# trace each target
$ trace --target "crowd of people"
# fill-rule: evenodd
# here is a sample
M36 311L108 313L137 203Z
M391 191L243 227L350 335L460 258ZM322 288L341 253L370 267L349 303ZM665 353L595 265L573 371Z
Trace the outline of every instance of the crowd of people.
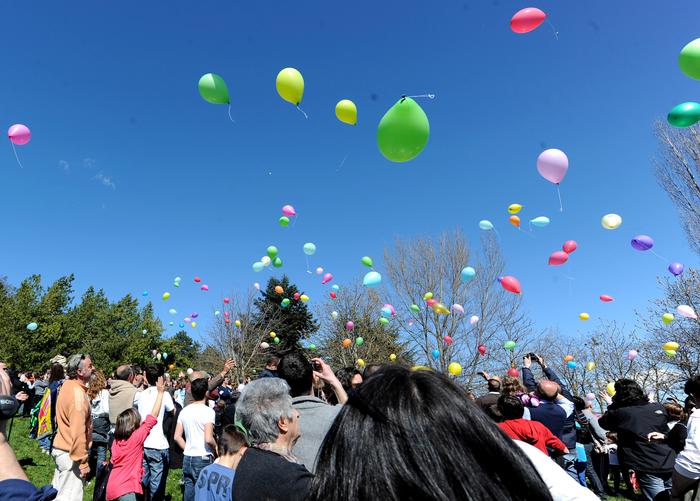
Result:
M232 383L228 376L235 363L228 359L217 375L195 370L172 379L160 363L143 368L122 364L108 377L94 367L88 353L56 361L41 377L0 370L0 408L0 500L83 500L86 480L95 480L94 499L110 501L165 500L167 477L178 474L184 501L385 499L392 500L512 499L525 500L592 500L614 495L650 500L695 498L700 477L700 414L694 412L695 399L700 397L700 376L686 382L686 404L652 402L634 380L617 380L613 397L602 393L608 408L601 414L594 413L592 401L573 395L555 372L535 353L524 357L521 379L483 374L487 391L477 399L445 376L426 370L412 370L393 364L333 370L324 360L295 351L270 358L256 380ZM6 439L8 409L14 401L21 415L31 416L38 448L54 457L55 469L51 487L34 488L20 467ZM542 369L538 380L532 364Z

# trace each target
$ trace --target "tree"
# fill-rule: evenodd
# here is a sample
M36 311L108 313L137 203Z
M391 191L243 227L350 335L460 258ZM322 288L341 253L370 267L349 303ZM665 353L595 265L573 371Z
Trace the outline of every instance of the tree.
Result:
M178 369L185 370L196 366L195 362L200 358L202 349L200 344L192 339L184 330L180 330L171 337L161 341L159 351L167 355L166 364L173 365Z
M302 339L308 339L319 327L305 303L299 299L295 299L295 295L301 296L302 292L298 291L296 285L290 283L288 278L285 274L281 280L271 277L264 291L261 291L261 296L253 301L257 311L251 318L253 323L260 326L268 326L280 337L280 342L276 349L281 352L297 349ZM275 289L281 286L283 293L278 293ZM288 307L281 304L288 299Z
M447 372L448 365L455 360L464 367L463 381L469 388L474 384L477 370L504 372L524 353L532 336L532 323L520 307L520 297L504 290L496 279L504 273L505 263L496 240L492 236L482 239L482 256L472 256L467 240L460 232L444 233L436 239L416 238L409 241L396 240L393 249L386 249L384 257L390 288L386 293L397 312L396 319L411 348L431 367L442 372ZM453 312L448 315L437 314L425 304L424 296L427 292ZM463 283L460 277L461 270L470 264L477 270L476 276L469 283ZM515 351L503 349L506 340L516 341ZM466 314L456 313L452 305L462 305ZM478 351L479 344L487 348L486 356L482 356ZM470 321L471 314L480 318L474 325ZM438 359L433 358L433 350L438 350ZM418 305L419 311L413 311L411 305Z
M336 299L331 299L321 307L319 316L322 320L321 334L316 337L320 355L335 368L353 366L359 358L366 363L387 363L391 354L396 355L396 363L413 364L413 355L406 343L400 340L398 322L389 322L386 326L379 322L381 308L383 304L378 294L371 289L367 290L360 284L342 287ZM347 321L353 321L353 327L351 331L347 329ZM343 344L343 340L351 340L351 345L346 348ZM364 340L360 346L355 342L359 336Z
M691 247L696 253L700 253L700 126L696 125L691 127L683 128L672 127L665 123L660 122L656 124L655 131L660 144L661 151L656 160L656 176L659 183L669 196L678 210L682 224Z

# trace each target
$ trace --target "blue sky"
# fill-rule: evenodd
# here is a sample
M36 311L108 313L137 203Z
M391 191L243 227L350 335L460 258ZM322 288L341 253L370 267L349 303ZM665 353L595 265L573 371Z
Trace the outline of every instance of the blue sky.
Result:
M560 32L558 41L547 23L528 35L514 35L508 27L511 14L528 4L499 0L427 2L206 2L17 2L5 5L0 24L5 41L1 115L7 125L25 122L33 132L32 142L17 149L25 168L18 167L8 141L1 156L4 272L14 284L30 273L41 273L47 283L64 274L75 273L78 296L90 283L104 288L112 299L148 290L165 322L170 307L182 313L211 311L222 296L265 279L250 268L270 243L278 245L288 274L317 301L325 294L316 275L306 275L302 243L312 240L319 248L311 266L324 266L341 285L362 275L359 257L370 254L377 261L393 239L460 228L476 245L479 219L491 219L499 230L509 270L523 285L525 305L540 328L557 327L569 334L603 318L634 323L634 312L660 293L656 281L669 263L630 248L629 239L642 232L654 237L659 255L696 267L673 207L653 177L651 160L657 148L651 125L677 103L699 99L700 83L684 76L676 66L677 55L684 44L700 36L698 2L677 0L671 8L654 1L537 2ZM404 165L387 162L376 149L376 125L383 114L401 95L436 93L435 101L420 101L432 124L429 144L418 158ZM534 161L544 147L559 147L569 155L570 170L561 187L565 211L559 215L555 189L537 174ZM276 72L289 65L300 69L307 83L302 103L309 120L275 94ZM228 121L225 107L208 104L198 96L197 81L207 71L223 75L230 88L235 125ZM550 216L552 224L528 237L509 226L506 208L513 201L526 205L522 217ZM567 239L575 239L580 247L563 269L547 267L547 257ZM359 108L359 125L350 128L334 119L335 102L351 98ZM294 228L280 229L276 223L282 204L294 204L299 215ZM600 217L611 212L622 214L623 226L614 232L601 229ZM202 294L191 279L198 274L211 292ZM210 320L202 313L195 337L203 335ZM599 294L613 294L615 303L599 303ZM588 325L577 320L581 310L592 314ZM170 285L177 274L184 279L180 290ZM167 303L157 298L167 289L174 295Z

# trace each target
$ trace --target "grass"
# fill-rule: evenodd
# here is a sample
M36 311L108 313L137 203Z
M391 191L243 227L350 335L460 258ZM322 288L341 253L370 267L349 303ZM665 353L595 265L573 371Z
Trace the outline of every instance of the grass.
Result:
M38 486L50 484L53 476L54 468L54 462L51 456L42 453L37 441L28 437L29 419L15 418L10 441L18 460L32 483ZM183 501L179 483L182 475L182 470L170 470L166 485L166 497L173 501ZM85 487L84 496L85 501L92 500L94 481ZM611 501L625 501L627 498L617 497L607 497Z
M10 444L14 451L20 464L31 482L38 486L47 485L51 483L55 466L52 456L42 453L37 441L28 437L29 423L29 418L15 418L10 438ZM166 485L166 499L169 498L173 501L183 501L179 483L182 476L182 470L170 470ZM85 487L83 500L88 501L92 500L94 484L94 479Z

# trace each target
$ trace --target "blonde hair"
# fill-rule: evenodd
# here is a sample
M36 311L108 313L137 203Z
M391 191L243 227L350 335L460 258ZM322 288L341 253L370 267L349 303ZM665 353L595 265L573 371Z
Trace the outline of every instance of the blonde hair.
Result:
M100 371L95 371L92 376L89 383L88 387L87 394L90 400L92 400L96 398L102 390L106 389L107 385L106 379L104 373Z

